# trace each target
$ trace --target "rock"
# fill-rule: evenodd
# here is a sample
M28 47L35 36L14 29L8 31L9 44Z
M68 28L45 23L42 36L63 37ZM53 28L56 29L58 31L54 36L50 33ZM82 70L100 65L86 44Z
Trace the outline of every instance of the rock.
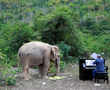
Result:
M101 86L101 84L96 83L93 85L97 87Z
M46 82L41 83L44 85L46 85Z

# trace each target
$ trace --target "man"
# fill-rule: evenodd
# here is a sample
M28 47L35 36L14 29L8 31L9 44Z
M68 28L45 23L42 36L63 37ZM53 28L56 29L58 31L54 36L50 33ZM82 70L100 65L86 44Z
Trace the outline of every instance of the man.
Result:
M97 72L104 72L104 59L100 57L102 56L99 54L98 53L97 58L93 63L96 64L96 68L97 69L93 70L92 74L94 80L96 73Z

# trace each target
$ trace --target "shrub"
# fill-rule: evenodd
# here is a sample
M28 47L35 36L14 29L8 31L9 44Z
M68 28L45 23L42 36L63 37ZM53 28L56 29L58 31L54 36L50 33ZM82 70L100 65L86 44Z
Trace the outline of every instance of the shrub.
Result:
M1 52L0 53L0 85L15 85L16 83L16 76L15 78L16 71L14 70L13 69L11 65L12 64L7 64L7 59L6 61L7 57L7 56Z
M15 85L16 83L16 75L15 77L16 72L17 71L13 70L12 66L8 64L4 64L6 65L3 65L0 73L1 73L1 77L0 78L1 84L8 85ZM3 82L5 83L2 83Z
M60 71L63 72L66 65L64 61L60 61Z
M50 66L50 68L49 72L54 73L56 72L56 69L54 63L51 63ZM60 71L63 72L65 67L65 62L64 61L60 61Z
M79 43L81 43L79 38L78 35L79 35L78 33L78 29L77 29L75 24L73 20L72 22L72 18L73 12L72 14L71 8L70 8L66 6L59 6L57 7L52 11L45 15L41 14L42 15L36 15L35 21L35 25L36 29L40 31L41 35L41 40L48 43L53 44L58 44L62 42L63 40L66 44L67 45L71 47L70 52L70 54L74 56L78 56L79 52L80 54L80 49L79 51L81 44ZM73 53L74 52L76 53Z
M59 43L58 45L61 51L62 56L63 54L63 59L68 56L71 49L71 46L68 45L63 42Z
M24 24L15 24L14 29L11 33L11 36L14 36L9 38L11 39L8 40L10 40L9 44L12 50L14 51L18 51L18 48L24 43L31 41L33 39L34 39L33 33L34 33L31 27L29 27L29 25L22 23Z
M35 41L35 35L33 34L34 32L32 28L27 24L19 22L18 23L12 24L11 23L5 24L2 25L1 30L2 36L0 36L1 38L1 44L3 44L2 46L3 50L5 51L6 47L8 50L6 50L6 52L10 53L13 52L17 52L19 47L24 43L28 42L34 39ZM4 44L5 46L3 47Z
M12 23L2 24L1 27L1 32L0 34L3 34L1 35L0 36L0 45L1 43L0 48L2 48L2 52L6 54L8 56L7 60L15 65L17 63L16 59L16 55L20 46L23 44L32 40L35 40L37 36L35 35L33 30L32 27L31 27L27 24L19 22L18 23L10 24Z

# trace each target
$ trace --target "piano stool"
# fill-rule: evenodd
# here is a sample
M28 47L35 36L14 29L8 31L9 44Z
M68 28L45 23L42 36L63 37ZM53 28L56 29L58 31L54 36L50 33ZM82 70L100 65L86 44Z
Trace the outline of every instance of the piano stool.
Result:
M108 85L109 81L109 79L108 72L96 72L95 81L95 82L99 82L100 79L103 79L105 83L105 79L106 80Z

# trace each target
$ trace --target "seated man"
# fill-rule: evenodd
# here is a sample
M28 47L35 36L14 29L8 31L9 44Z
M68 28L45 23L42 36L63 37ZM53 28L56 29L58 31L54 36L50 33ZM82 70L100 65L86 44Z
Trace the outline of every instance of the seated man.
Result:
M96 73L97 72L104 72L104 59L102 59L100 54L98 54L97 57L97 59L92 63L96 64L96 68L97 69L93 70L92 74L94 80Z

